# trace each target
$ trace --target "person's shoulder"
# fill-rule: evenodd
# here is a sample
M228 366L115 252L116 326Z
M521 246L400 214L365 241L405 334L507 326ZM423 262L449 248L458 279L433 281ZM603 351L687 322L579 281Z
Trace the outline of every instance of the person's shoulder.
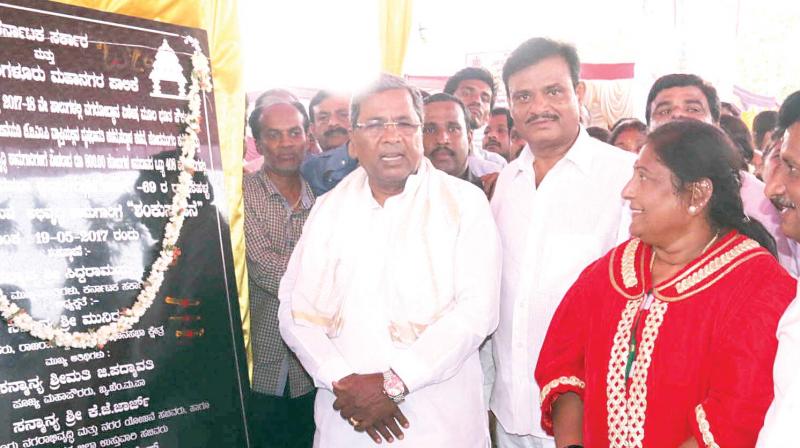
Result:
M605 164L622 167L627 169L631 169L637 157L636 155L632 153L593 138L590 138L586 143L594 153L598 161Z
M250 173L244 173L242 180L243 190L249 190L256 186L259 181L259 177L263 175L262 171L261 170Z
M488 200L484 192L477 186L467 181L435 169L431 171L431 175L439 177L441 183L450 194L458 201L459 205L466 204L477 204L484 203L488 204Z

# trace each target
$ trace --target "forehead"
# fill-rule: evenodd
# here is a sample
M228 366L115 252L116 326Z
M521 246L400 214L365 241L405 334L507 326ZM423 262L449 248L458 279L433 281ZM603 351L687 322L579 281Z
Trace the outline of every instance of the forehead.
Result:
M261 125L266 128L279 129L285 129L303 125L303 117L299 111L293 106L289 104L281 103L269 106L264 109L261 115L260 120Z
M784 136L781 149L780 151L781 157L788 159L794 162L800 162L800 122L796 122L788 128Z
M569 66L565 60L559 56L551 56L525 68L515 73L508 78L508 89L512 92L520 90L533 90L555 84L568 85L572 85L572 78L569 72Z
M507 115L501 114L499 115L491 115L489 119L489 125L492 126L507 126L508 124L508 120L506 116Z
M340 108L349 109L349 97L333 95L326 98L322 101L316 105L314 107L316 111L331 110L342 109Z
M424 116L425 122L459 122L463 124L465 122L462 109L460 105L452 101L435 101L424 106Z
M382 118L386 119L390 118L411 117L416 115L410 93L405 88L387 90L370 95L362 101L359 115L361 120L366 120L374 118Z
M640 131L635 128L629 128L620 132L617 137L617 140L624 139L640 139L638 138L644 139L646 136L644 132Z
M466 89L470 89L491 93L491 86L485 82L481 80L475 79L468 79L460 82L455 90L457 94L459 90Z
M679 87L673 87L661 90L656 96L653 102L656 105L663 103L672 104L682 104L688 102L700 102L707 110L708 106L707 99L700 88L695 86L683 86Z
M649 142L641 148L638 159L636 162L636 167L644 168L651 172L668 172L669 170L661 161L658 157L655 151L654 151L650 142Z
M517 72L509 77L509 90L512 91L527 89L535 89L554 84L571 85L571 77L569 67L566 61L559 56L553 56L544 59Z

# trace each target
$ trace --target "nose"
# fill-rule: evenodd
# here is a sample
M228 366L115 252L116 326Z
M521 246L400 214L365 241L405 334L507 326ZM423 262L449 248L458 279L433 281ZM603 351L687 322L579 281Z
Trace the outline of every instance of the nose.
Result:
M786 191L784 177L784 170L780 165L781 161L775 161L775 163L780 164L774 168L765 185L764 194L769 198L777 197L783 195Z
M635 173L629 180L621 191L621 195L624 200L630 201L634 196L635 190L634 183L635 177Z
M381 135L382 135L382 140L387 141L400 141L401 139L400 131L397 127L396 123L386 123L383 128Z
M444 129L438 128L435 135L435 140L437 144L441 144L448 143L450 142L450 138L449 134L446 129Z
M331 116L329 123L329 127L339 127L346 128L348 125L348 119L346 119L335 114Z

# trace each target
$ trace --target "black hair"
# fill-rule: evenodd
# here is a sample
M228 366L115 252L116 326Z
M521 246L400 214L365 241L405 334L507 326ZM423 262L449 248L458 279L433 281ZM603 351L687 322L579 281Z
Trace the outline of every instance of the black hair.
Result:
M647 133L647 125L635 118L622 118L615 123L613 127L610 135L607 141L610 145L615 145L616 141L620 134L630 129L633 129L646 135Z
M508 108L501 107L491 109L490 116L494 116L505 115L507 122L507 127L509 131L509 136L511 133L511 131L514 125L514 121Z
M742 161L741 156L728 136L718 127L695 120L678 120L662 125L648 135L648 145L655 153L663 164L672 172L673 182L676 192L681 192L688 184L707 178L712 182L713 190L708 205L708 219L712 227L718 230L733 229L755 240L775 257L777 252L774 239L759 221L745 215L740 194L741 182L739 171Z
M310 101L308 108L309 115L309 119L311 123L315 123L314 107L326 99L333 95L331 92L324 90L319 90Z
M377 80L373 81L365 90L357 94L352 98L351 105L351 126L356 127L360 113L361 105L365 100L373 95L384 92L389 90L402 89L407 91L411 98L413 109L421 122L423 118L422 98L419 89L411 85L404 79L400 77L386 73L381 73Z
M607 129L602 127L596 126L593 126L586 128L586 132L592 137L605 143L609 142L610 133Z
M753 133L754 143L757 148L763 151L766 142L764 140L767 133L773 131L776 127L778 123L778 112L773 110L766 110L761 112L760 112L754 117L752 129L753 129Z
M735 104L728 102L724 102L724 101L720 103L721 107L721 111L723 109L727 110L730 114L738 118L742 117L741 116L741 110Z
M469 125L471 118L469 111L464 105L462 101L453 95L444 92L430 95L423 100L423 104L426 105L437 102L451 102L455 103L459 106L462 111L465 122L466 130L470 129Z
M649 126L651 120L652 104L659 93L664 90L677 87L697 87L705 96L710 109L710 113L714 123L718 123L721 112L721 104L716 90L712 85L696 75L692 74L669 74L661 77L655 81L648 94L646 106L646 121Z
M795 91L786 98L782 104L778 113L778 130L777 134L783 135L786 130L795 123L800 122L800 91Z
M259 140L261 129L261 115L263 110L275 104L280 104L278 103L269 103L266 105L256 107L251 113L248 119L248 123L250 127L252 135L255 140ZM282 104L290 104L299 111L303 118L303 128L306 133L308 132L309 122L309 118L304 106L299 102L290 102Z
M737 147L744 159L745 164L740 169L747 169L747 165L752 161L754 154L754 150L752 136L746 124L740 119L734 116L726 115L721 116L719 125L728 135Z
M536 64L547 58L555 56L561 57L568 65L573 88L577 86L580 80L580 61L576 49L573 45L546 38L536 37L528 40L524 42L511 53L504 64L502 71L502 79L506 88L506 92L510 97L508 84L511 76L520 71L528 67Z
M480 67L467 67L458 71L447 80L444 88L444 92L451 95L454 95L460 83L467 80L478 80L487 84L491 90L491 94L490 107L494 107L495 101L497 94L497 86L491 73L486 68Z

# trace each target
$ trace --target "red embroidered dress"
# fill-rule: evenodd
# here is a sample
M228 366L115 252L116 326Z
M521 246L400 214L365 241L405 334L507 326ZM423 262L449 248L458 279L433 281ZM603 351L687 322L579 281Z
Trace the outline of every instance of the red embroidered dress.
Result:
M796 283L779 265L776 260L753 240L732 231L670 279L652 287L650 271L653 250L638 239L631 239L585 269L561 302L550 325L534 374L541 389L542 427L552 435L552 404L558 395L569 391L578 393L584 401L584 445L588 447L676 447L692 436L704 447L753 447L773 394L772 367L777 345L775 334L779 318L795 295Z

